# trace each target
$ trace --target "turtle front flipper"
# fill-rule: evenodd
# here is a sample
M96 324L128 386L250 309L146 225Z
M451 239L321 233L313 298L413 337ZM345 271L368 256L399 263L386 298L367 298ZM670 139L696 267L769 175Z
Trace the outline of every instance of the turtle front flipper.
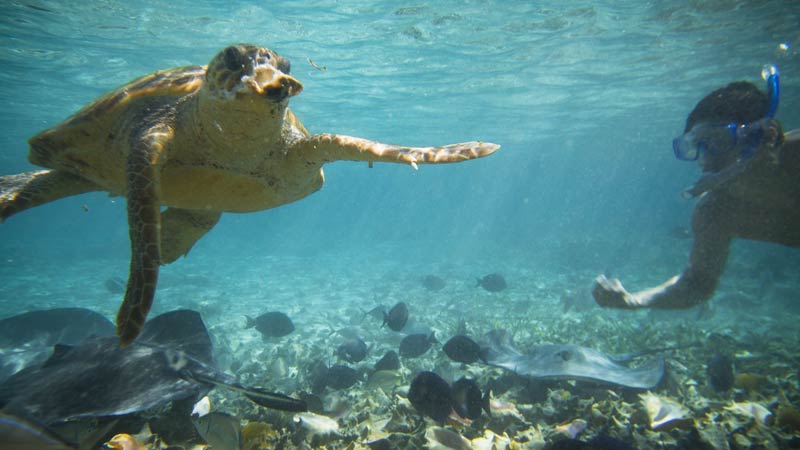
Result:
M131 245L131 258L128 282L124 299L117 316L117 331L122 347L130 344L139 334L144 324L155 294L160 260L160 233L161 219L160 212L159 171L165 157L165 148L172 135L172 130L167 127L158 127L132 137L132 143L126 166L128 220Z
M293 147L291 151L296 151L311 160L322 159L322 163L332 161L345 160L376 162L404 163L416 168L418 164L428 164L451 163L474 159L490 155L501 147L497 144L475 141L436 147L408 147L381 143L365 139L341 135L329 134L318 134L298 141Z
M30 208L66 197L94 191L101 190L96 184L78 175L60 170L38 170L14 175L0 176L0 222L13 215Z
M220 211L192 210L170 207L161 213L161 264L168 264L187 254L194 244L203 236L215 226L221 215Z

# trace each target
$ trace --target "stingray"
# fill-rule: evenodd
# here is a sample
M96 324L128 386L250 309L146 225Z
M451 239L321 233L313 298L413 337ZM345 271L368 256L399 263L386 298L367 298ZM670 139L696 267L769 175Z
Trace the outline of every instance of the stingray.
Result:
M606 383L638 389L649 389L655 387L664 376L664 361L661 356L640 366L633 368L620 364L636 357L655 352L663 349L620 355L607 355L593 349L576 345L565 345L549 344L534 346L524 354L514 347L511 337L505 330L492 330L485 337L487 348L485 354L487 364L513 371L520 375L535 378L562 379L573 379Z
M191 399L196 400L207 394L216 385L242 392L246 397L262 406L289 411L305 411L305 402L284 395L241 385L232 377L217 369L213 361L211 340L199 314L189 310L177 310L155 317L146 324L140 338L126 348L121 348L117 337L99 337L86 339L76 346L56 345L50 358L39 366L25 368L0 384L0 408L48 424L90 418L125 415L144 411L176 400Z
M13 347L33 344L53 346L58 343L74 345L91 336L109 336L115 333L114 325L104 316L91 310L83 308L57 308L53 309L33 311L20 314L0 320L0 347Z
M54 345L59 344L76 345L89 337L98 336L114 336L115 328L111 321L99 313L83 308L56 308L27 312L0 320L0 382L24 367L44 362L52 351Z

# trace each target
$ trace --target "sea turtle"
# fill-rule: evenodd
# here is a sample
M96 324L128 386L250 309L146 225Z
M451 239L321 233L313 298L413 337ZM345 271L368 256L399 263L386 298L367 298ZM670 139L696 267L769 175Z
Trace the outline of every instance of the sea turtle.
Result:
M186 254L196 241L215 225L223 212L254 212L294 202L320 189L324 181L322 164L339 160L375 161L411 164L457 162L489 155L500 147L487 142L469 142L438 147L404 147L335 134L310 135L288 107L289 98L300 93L303 85L290 75L290 61L270 49L244 43L227 47L214 56L208 66L191 66L161 71L137 79L97 99L60 124L29 139L29 162L47 169L0 177L0 221L23 210L69 196L99 190L126 197L131 249L130 270L124 299L117 316L117 333L123 346L133 341L140 332L153 300L160 264L167 264Z

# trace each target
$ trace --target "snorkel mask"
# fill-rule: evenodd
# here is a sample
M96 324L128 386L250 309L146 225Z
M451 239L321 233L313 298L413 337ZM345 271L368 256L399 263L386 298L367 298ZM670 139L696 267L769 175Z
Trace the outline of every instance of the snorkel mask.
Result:
M727 151L738 146L742 146L740 159L748 159L752 157L762 140L765 126L774 116L777 110L779 101L779 76L777 68L773 65L766 65L762 71L762 75L766 80L770 102L768 111L765 117L760 120L751 123L741 124L733 122L725 124L717 123L703 123L695 125L691 130L673 140L673 149L676 158L683 161L695 161L703 154Z

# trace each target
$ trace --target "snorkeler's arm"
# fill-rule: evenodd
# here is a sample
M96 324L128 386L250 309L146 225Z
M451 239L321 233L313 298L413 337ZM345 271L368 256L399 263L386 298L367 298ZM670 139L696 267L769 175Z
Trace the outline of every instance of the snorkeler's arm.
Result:
M658 286L630 294L617 279L609 279L602 275L597 277L592 293L599 306L614 308L654 308L673 309L690 308L706 301L713 295L728 257L731 234L727 231L724 223L716 212L716 200L709 194L698 203L693 218L693 230L695 239L691 252L689 264L682 274L675 276Z

